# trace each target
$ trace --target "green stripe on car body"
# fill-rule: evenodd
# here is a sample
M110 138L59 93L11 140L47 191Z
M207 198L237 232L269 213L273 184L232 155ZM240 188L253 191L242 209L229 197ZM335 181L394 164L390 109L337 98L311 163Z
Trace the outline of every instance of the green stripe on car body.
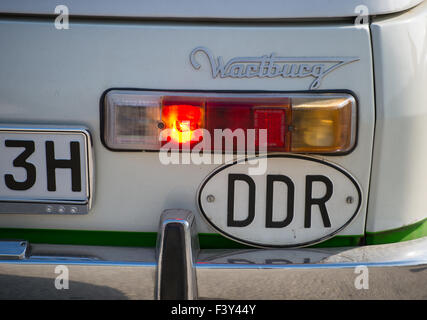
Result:
M118 246L155 247L158 233L152 232L105 231L89 230L75 230L41 229L7 228L0 228L0 239L5 239L26 240L31 243L54 244L83 245ZM366 244L382 244L410 240L427 236L427 218L417 223L397 229L373 233L367 233L366 238ZM250 248L250 247L226 238L219 234L199 233L200 248L205 249L213 249ZM318 244L311 246L318 248L333 247L356 246L362 244L364 236L360 235L352 236L337 236Z
M138 232L116 231L102 231L70 230L46 229L27 229L5 228L0 228L0 239L7 239L26 240L32 243L55 244L84 245L116 246L155 247L158 233L152 232ZM199 235L200 247L204 249L241 248L252 248L224 237L218 234L201 233ZM351 246L356 246L359 242L362 236L337 236L314 246L318 247Z
M382 244L398 242L416 239L421 238L427 236L427 218L413 224L399 228L390 230L377 232L373 233L369 232L366 233L366 243L369 245L378 244Z

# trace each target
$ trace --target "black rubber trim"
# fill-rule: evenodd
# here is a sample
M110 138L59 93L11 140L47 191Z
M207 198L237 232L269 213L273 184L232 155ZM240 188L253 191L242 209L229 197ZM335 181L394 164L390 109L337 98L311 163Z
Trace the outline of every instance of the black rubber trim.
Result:
M184 226L179 223L169 223L165 226L164 233L164 239L162 251L160 290L160 300L183 300L187 299L187 268L185 246L185 235Z

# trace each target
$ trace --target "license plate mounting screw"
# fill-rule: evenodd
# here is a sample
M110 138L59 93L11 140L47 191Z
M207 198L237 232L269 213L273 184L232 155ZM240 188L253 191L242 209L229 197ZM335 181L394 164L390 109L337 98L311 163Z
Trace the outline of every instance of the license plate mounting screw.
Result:
M348 196L346 199L346 203L349 204L353 203L354 200L352 196Z
M165 127L165 126L164 122L160 121L159 121L157 125L158 128L160 129L164 129Z
M211 203L215 201L215 196L211 194L209 194L206 198L207 202Z

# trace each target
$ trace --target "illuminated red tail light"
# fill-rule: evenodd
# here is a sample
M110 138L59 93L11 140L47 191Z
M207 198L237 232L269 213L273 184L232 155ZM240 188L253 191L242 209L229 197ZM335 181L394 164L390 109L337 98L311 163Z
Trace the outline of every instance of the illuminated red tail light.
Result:
M164 103L162 107L161 120L160 127L166 129L171 129L170 138L179 143L194 142L193 133L195 130L204 128L204 108L201 106L197 106L185 104L170 104Z
M283 152L299 152L332 153L349 151L354 145L356 132L356 101L350 94L314 94L240 93L201 93L179 92L133 91L110 91L105 95L104 114L104 141L110 149L145 150L158 150L169 142L175 142L175 149L182 149L182 146L188 144L192 147L203 140L211 142L203 150L230 152L244 152L252 138L256 150L265 147L266 151ZM217 133L222 134L220 144L214 143ZM245 138L245 143L237 143L241 132ZM266 141L262 141L262 131L267 132ZM232 140L231 144L225 142L227 138Z

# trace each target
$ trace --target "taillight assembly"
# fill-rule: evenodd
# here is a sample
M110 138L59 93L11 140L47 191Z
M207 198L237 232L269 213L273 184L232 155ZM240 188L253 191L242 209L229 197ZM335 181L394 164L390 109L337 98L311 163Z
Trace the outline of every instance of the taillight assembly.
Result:
M356 139L356 101L352 95L345 93L204 93L196 92L138 91L112 90L106 93L103 108L104 141L107 147L116 150L159 150L166 144L175 145L172 149L183 150L184 145L191 148L203 141L205 151L244 152L251 139L256 149L262 146L270 152L319 153L331 154L348 152L354 147ZM245 139L243 143L239 143L238 139Z

